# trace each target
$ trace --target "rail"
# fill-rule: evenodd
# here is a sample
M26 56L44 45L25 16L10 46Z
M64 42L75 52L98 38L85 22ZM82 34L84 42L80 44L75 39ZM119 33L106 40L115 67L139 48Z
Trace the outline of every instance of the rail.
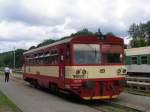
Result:
M126 87L131 89L134 90L140 91L148 93L150 93L150 78L146 77L129 77L131 76L127 77L127 86Z

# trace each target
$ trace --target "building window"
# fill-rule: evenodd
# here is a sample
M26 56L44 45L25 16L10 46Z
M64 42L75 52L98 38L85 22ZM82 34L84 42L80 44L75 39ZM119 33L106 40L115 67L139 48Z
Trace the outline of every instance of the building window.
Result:
M141 56L141 64L147 64L148 63L148 59L147 56Z
M137 64L137 57L131 57L131 60L132 64Z

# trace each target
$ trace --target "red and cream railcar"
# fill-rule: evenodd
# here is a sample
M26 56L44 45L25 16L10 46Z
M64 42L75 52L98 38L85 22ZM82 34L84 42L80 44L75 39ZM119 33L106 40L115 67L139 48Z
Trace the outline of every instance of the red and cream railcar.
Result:
M126 70L124 66L124 48L123 39L117 37L111 36L107 36L103 39L99 39L94 35L84 35L72 37L62 40L56 42L42 47L30 50L24 53L25 63L23 67L24 71L23 76L25 80L36 86L40 85L51 89L55 91L58 90L73 93L77 95L86 100L93 99L109 99L116 98L123 90L125 82L125 78Z

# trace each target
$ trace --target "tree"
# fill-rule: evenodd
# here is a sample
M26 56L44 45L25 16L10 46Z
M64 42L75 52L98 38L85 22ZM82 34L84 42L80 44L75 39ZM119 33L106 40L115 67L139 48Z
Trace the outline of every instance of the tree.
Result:
M31 46L29 49L29 50L37 48L35 46Z
M107 34L106 32L106 36L114 36L116 35L112 32L108 32Z
M5 55L5 57L3 61L4 65L6 66L13 67L13 52L11 51L12 52L7 52Z
M146 41L143 39L138 39L134 38L130 41L130 45L133 47L144 47L146 45Z
M14 58L14 51L10 51L8 52L0 53L0 67L8 66L12 68L13 68ZM22 49L19 49L15 50L15 58L16 62L15 60L16 66L16 67L20 67L18 68L22 67L23 63L23 52L26 51Z
M82 35L90 35L94 33L90 31L86 28L83 29L78 31L78 32L71 34L71 36Z
M150 45L150 21L148 21L147 24L144 24L145 32L145 36L147 41L147 45Z
M149 21L146 23L135 24L135 23L131 25L128 32L130 36L130 38L132 38L131 42L130 43L132 47L139 47L146 46L150 45L150 21Z
M47 39L45 40L41 43L36 46L39 47L47 45L51 43L54 43L56 41L52 39Z
M17 68L22 67L23 63L23 52L25 52L25 50L21 49L17 49L15 52L15 56L16 60L15 58L16 62L16 66Z

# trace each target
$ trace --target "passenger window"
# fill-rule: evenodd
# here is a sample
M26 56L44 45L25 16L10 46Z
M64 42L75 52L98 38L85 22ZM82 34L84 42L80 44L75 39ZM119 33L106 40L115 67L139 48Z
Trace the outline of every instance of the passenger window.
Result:
M34 55L29 57L30 56L26 57L26 63L31 64L57 64L58 62L58 52L57 48L52 48L50 51L42 52L35 54Z
M50 64L57 64L58 62L58 51L55 47L54 49L51 49L50 53L50 57L49 58Z
M60 63L63 63L64 61L64 54L63 49L60 49Z
M66 59L68 60L70 57L70 47L71 46L67 45L66 52Z
M137 64L137 57L131 57L131 63L133 64Z
M141 64L147 64L148 63L148 59L147 56L141 56Z

